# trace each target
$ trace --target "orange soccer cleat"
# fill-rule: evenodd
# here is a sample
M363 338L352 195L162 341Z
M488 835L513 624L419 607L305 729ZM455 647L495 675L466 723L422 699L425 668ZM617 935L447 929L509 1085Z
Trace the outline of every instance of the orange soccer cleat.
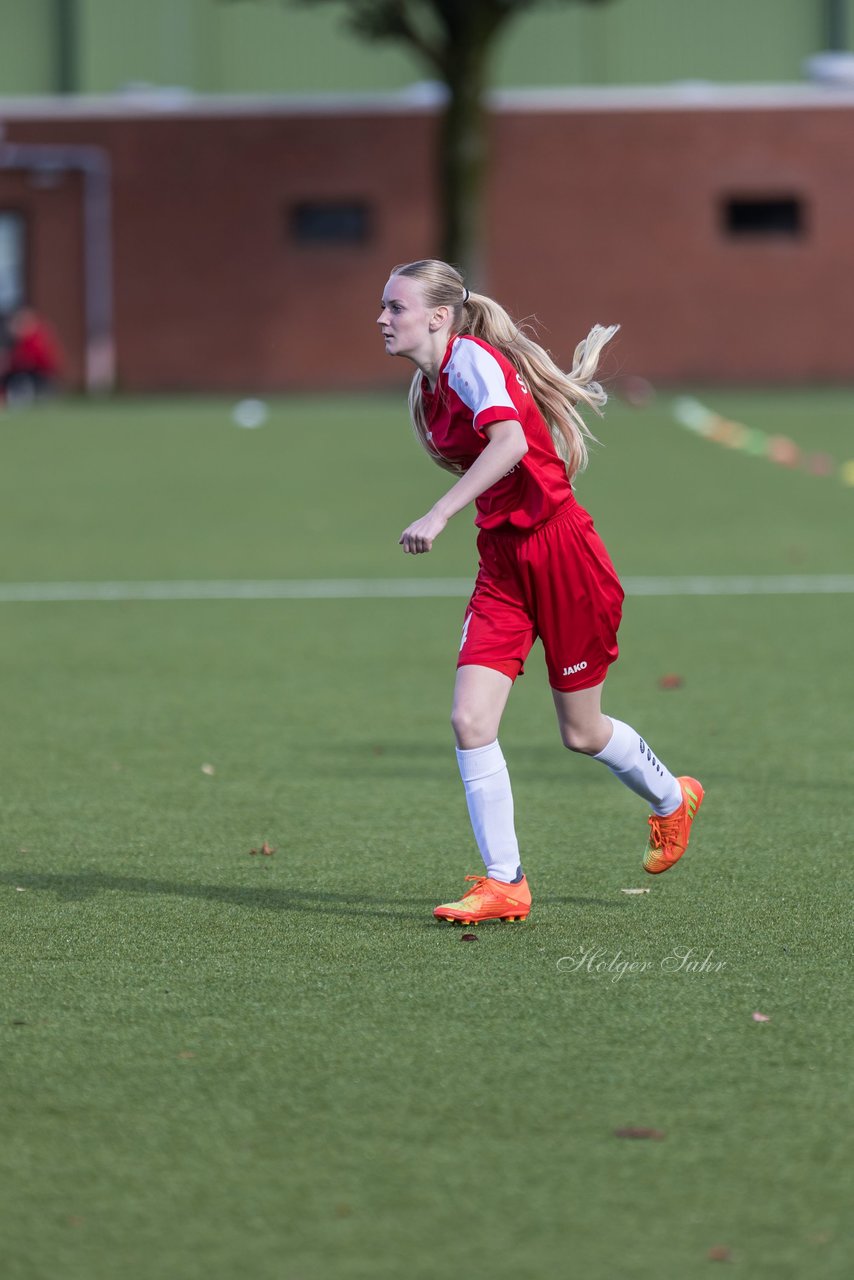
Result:
M519 882L507 883L486 876L466 876L466 881L474 881L473 887L464 894L461 900L437 906L433 913L436 918L452 923L475 924L491 921L524 921L530 912L531 904L531 893L525 876Z
M648 820L651 831L649 842L643 861L644 870L652 874L657 874L665 871L681 858L688 845L692 823L703 801L704 789L697 779L685 776L678 778L683 797L682 803L673 814L665 816L651 815Z

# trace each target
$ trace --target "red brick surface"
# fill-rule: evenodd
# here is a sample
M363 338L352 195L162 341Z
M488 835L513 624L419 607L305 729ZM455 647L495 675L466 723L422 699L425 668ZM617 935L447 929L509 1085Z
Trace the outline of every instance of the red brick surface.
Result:
M485 239L488 279L478 282L519 316L537 315L553 353L565 364L591 322L620 322L624 328L609 370L662 382L854 380L854 216L854 107L792 109L503 111L492 118L492 168ZM379 298L390 264L437 251L432 149L437 125L430 113L127 115L123 118L23 118L20 111L5 124L8 142L97 144L110 154L113 180L115 304L118 381L123 390L217 389L249 392L400 386L409 368L384 356L375 332ZM33 249L30 282L34 302L58 327L79 381L83 357L80 177L66 174L47 187L18 172L0 170L0 207L25 210ZM361 199L374 209L375 235L367 245L298 247L289 236L288 211L298 200ZM806 235L799 239L734 240L721 230L720 205L724 196L801 196L807 211Z

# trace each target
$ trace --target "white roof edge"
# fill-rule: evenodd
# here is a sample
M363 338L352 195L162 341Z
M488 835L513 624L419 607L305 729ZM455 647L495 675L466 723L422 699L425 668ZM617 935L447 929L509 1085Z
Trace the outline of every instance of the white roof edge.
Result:
M343 112L359 114L391 114L403 111L433 113L442 99L439 89L413 86L393 93L265 94L242 95L234 94L196 94L189 90L157 88L100 95L0 98L0 119L69 118L139 118L262 115L331 115Z
M686 81L653 86L618 86L575 88L498 90L490 97L497 110L523 112L675 110L722 110L854 107L854 86L818 85L811 83L769 84L724 84L702 81Z
M445 92L443 85L425 81L390 93L243 95L202 95L182 89L151 88L109 95L0 98L0 120L70 118L184 117L266 115L392 114L396 113L433 114L444 100ZM854 108L854 85L820 85L812 83L770 84L722 84L697 80L650 86L614 86L502 89L489 94L490 108L501 113L528 112L655 111L835 108Z

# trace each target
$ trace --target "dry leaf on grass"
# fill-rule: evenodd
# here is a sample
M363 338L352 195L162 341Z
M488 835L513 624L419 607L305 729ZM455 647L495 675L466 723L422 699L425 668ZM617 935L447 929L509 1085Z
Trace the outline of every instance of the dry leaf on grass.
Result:
M721 1262L726 1262L731 1261L731 1251L726 1245L717 1245L709 1249L707 1256L709 1260Z
M658 683L659 688L666 690L678 689L683 687L684 681L681 675L674 673L669 673L660 677Z

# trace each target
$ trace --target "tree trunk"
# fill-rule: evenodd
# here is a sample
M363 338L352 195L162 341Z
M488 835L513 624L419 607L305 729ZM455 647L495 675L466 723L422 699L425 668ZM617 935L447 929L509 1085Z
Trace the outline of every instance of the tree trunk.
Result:
M489 43L476 37L472 39L461 40L451 52L446 67L446 82L449 94L440 125L439 170L441 224L441 251L443 258L461 269L471 287L481 291L485 286L483 274L486 257L485 179L487 168L488 137L487 133L488 117L484 100Z

